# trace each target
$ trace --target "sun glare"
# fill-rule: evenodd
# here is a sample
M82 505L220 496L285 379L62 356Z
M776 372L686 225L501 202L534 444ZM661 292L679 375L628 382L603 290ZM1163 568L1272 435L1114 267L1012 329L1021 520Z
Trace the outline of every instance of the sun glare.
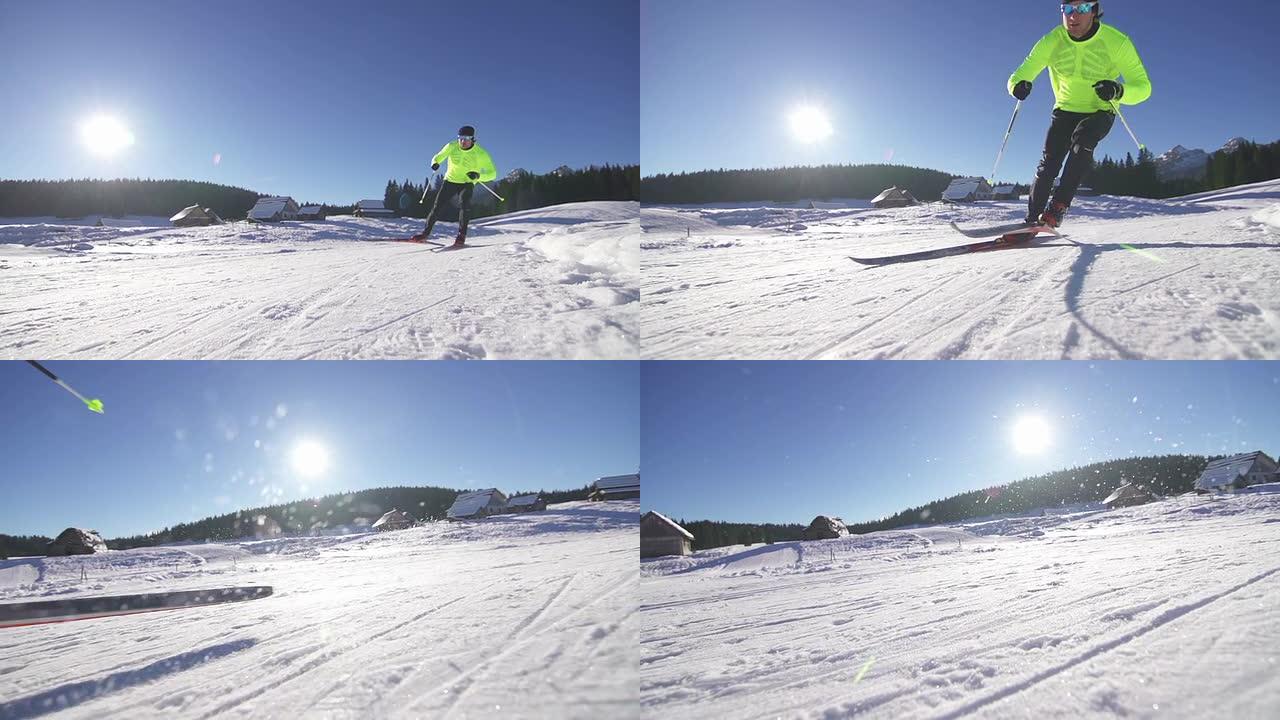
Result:
M313 441L302 441L293 448L290 458L291 464L294 470L301 475L310 477L322 474L329 467L329 458L327 450L321 445Z
M108 156L113 155L134 144L135 138L131 131L118 119L104 115L95 115L86 120L80 127L81 139L89 151L99 155Z
M833 134L833 127L825 112L815 106L802 106L793 110L788 117L791 133L796 140L805 143L814 143L825 139Z
M1051 430L1049 426L1042 418L1034 416L1028 416L1019 419L1014 425L1012 431L1012 439L1016 451L1022 454L1033 454L1041 452L1049 446Z

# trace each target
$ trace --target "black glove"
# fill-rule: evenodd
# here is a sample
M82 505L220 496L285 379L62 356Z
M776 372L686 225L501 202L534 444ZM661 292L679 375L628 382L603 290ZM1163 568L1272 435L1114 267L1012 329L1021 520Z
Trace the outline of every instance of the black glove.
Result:
M1124 86L1112 80L1103 80L1094 84L1093 87L1098 97L1104 101L1117 101L1121 99L1124 93Z
M1020 101L1025 100L1030 94L1032 87L1032 83L1024 80L1018 82L1014 87L1012 91L1013 96Z
M480 176L478 172L472 171L467 173L468 178L474 181L478 180Z
M439 167L439 163L434 163L431 165L431 169L433 172L438 171Z

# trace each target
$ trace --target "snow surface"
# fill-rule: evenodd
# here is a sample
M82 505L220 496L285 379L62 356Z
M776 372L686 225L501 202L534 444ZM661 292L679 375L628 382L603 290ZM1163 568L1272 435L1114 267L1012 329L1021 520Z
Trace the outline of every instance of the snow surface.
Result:
M96 227L47 219L1 219L0 230L0 357L66 359L359 359L382 358L621 359L639 356L639 204L632 202L590 202L547 207L472 222L464 251L435 252L431 246L372 241L406 237L422 229L421 220L332 217L321 223L237 224L175 229L162 219L129 219L126 227ZM433 239L451 242L457 226L440 222Z
M0 561L0 601L265 584L275 586L272 597L238 604L0 630L0 718L205 717L448 718L530 717L583 718L638 717L638 502L552 504L546 512L501 516L474 523L442 523L394 532L141 549L83 557ZM79 581L82 566L90 582Z
M1032 247L879 267L857 266L847 256L880 256L963 244L969 240L947 228L948 222L977 226L1022 220L1026 201L948 205L937 203L895 209L801 209L765 205L643 206L641 331L646 359L1280 359L1280 179L1170 200L1103 196L1077 198L1063 227L1065 238L1046 240Z
M833 540L726 548L641 563L641 695L646 718L949 718L1280 717L1280 483L1233 495L1183 496L1132 508L1105 510L1098 504L1063 512L876 533Z

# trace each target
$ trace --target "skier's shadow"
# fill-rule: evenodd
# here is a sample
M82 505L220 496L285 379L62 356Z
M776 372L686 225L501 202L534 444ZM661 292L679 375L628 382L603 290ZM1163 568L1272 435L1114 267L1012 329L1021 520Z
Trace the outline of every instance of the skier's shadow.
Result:
M183 653L159 660L141 668L116 673L96 679L66 684L32 696L0 704L0 718L32 718L73 707L102 696L115 693L137 685L147 684L165 676L193 668L206 662L250 648L257 644L257 639L244 639Z
M1089 244L1071 241L1073 245L1081 250L1080 255L1072 265L1070 278L1064 290L1064 302L1077 323L1107 345L1123 359L1149 359L1145 355L1130 349L1089 322L1082 313L1081 295L1086 277L1095 261L1105 252L1173 249L1263 249L1280 250L1280 244L1253 242L1207 245L1184 242L1162 243L1135 243L1129 244L1111 243ZM1111 296L1130 292L1197 267L1199 262L1145 282Z

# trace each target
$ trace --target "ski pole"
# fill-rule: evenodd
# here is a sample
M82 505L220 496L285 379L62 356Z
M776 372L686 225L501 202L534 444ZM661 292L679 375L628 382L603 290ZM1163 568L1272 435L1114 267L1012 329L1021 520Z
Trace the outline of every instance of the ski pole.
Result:
M424 191L421 199L420 200L420 204L424 204L430 189L432 183L431 182L433 176L429 175L425 180Z
M70 386L39 363L35 361L28 360L27 362L60 386L69 392L84 403L89 410L100 414L104 414L103 404L101 400L97 399L87 399Z
M989 182L994 186L997 169L1001 161L1014 125L1022 104L1023 100L1017 100L1009 125L1007 129L999 152L997 156L991 177Z
M1117 102L1113 100L1111 104L1117 115L1135 143L1138 147L1140 151L1146 150L1146 146L1139 142L1123 115L1120 111Z
M476 183L483 187L491 194L501 202L505 202L505 199L499 195L493 190L484 183L480 182Z

